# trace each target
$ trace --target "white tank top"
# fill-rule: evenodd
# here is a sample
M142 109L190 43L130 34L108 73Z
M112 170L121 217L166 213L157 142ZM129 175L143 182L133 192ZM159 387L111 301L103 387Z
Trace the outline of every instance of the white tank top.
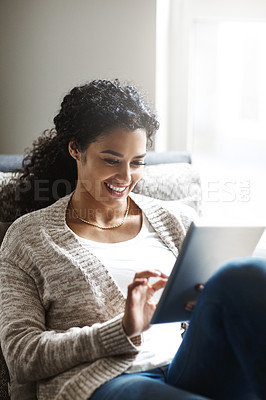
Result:
M96 242L76 236L83 246L87 247L96 257L100 259L124 294L127 295L127 287L133 280L135 273L148 269L158 269L169 275L175 263L175 257L171 251L166 247L152 227L145 216L143 214L143 222L141 230L137 236L127 241L116 243L104 243ZM162 366L170 363L182 341L180 323L171 323L169 324L156 324L143 333L143 344L140 352L127 372L138 372ZM158 301L162 291L156 293L154 300Z

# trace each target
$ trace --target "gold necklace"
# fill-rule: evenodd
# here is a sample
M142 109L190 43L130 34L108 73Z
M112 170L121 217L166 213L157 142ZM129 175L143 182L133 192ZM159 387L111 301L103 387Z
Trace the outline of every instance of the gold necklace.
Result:
M124 216L121 222L117 224L110 226L102 226L95 223L90 222L80 217L77 213L72 204L72 197L69 204L76 218L85 223L103 230L112 229L117 228L123 225L128 215L130 207L130 198L128 195L127 202L127 208Z

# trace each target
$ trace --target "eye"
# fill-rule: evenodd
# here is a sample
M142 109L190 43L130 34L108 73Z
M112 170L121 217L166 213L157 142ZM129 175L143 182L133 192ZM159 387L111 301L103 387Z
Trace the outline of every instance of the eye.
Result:
M147 164L143 161L139 161L135 160L134 162L133 160L131 164L134 166L143 166Z
M104 161L111 165L115 165L119 164L119 160L113 159L109 159L105 158Z

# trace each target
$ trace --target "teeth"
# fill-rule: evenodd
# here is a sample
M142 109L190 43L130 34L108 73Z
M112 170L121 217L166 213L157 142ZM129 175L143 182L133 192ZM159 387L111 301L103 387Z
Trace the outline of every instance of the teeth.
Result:
M119 192L123 192L126 188L126 186L120 187L114 186L110 184L106 183L107 186L114 191Z

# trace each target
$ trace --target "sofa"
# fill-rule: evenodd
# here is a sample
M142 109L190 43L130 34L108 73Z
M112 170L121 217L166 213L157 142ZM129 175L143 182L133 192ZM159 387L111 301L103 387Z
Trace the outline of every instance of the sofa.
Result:
M199 215L201 211L201 183L199 174L196 168L194 167L189 153L176 151L160 152L149 151L145 160L147 164L145 167L143 177L138 183L134 189L135 192L170 202L174 207L176 203L180 202L194 208ZM11 222L3 218L5 205L1 199L1 192L5 184L10 181L12 171L20 168L23 159L23 155L0 155L0 244ZM0 400L5 400L9 399L8 388L8 370L0 348ZM14 176L19 180L19 172Z

